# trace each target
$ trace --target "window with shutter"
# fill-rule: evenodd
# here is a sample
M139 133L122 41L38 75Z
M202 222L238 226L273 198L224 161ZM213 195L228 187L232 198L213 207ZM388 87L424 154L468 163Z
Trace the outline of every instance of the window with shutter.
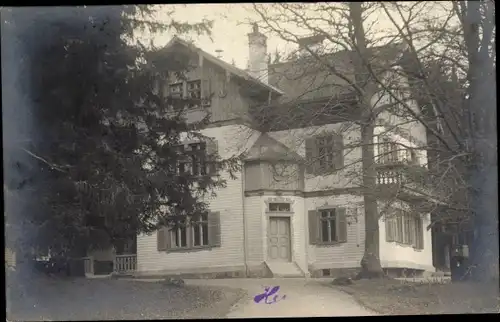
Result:
M337 233L337 241L341 243L346 242L347 242L347 229L348 227L346 215L346 209L344 208L337 208L336 212L337 218L337 227L336 225Z
M395 224L395 219L390 217L387 214L385 218L386 234L386 240L387 242L391 242L395 241L395 230L394 232Z
M309 243L312 245L318 244L319 240L318 223L319 223L318 216L318 212L315 210L310 210L309 212L308 210L309 234Z
M190 225L192 240L192 246L196 247L203 246L209 246L208 218L208 214L203 214L193 217L191 221L191 227Z
M196 176L213 175L217 175L217 164L214 151L218 150L216 141L210 141L206 143L204 142L192 143L179 146L180 152L180 156L177 162L177 175L187 174Z
M183 82L178 82L180 83L171 84L169 87L169 93L172 97L177 98L182 98L184 97L183 88Z
M169 228L163 227L157 231L157 250L160 251L166 251L167 249L167 237L170 237L167 235L168 229Z
M309 152L309 153L317 161L312 164L314 164L314 171L316 175L335 170L342 169L344 165L344 156L343 137L339 134L332 134L330 135L315 137L314 145L311 141L308 145L313 146L313 150ZM308 153L307 147L307 140L306 143L306 154Z
M386 219L386 242L396 242L405 245L411 246L417 249L423 249L423 223L420 215L399 209L395 209L393 214L391 214L391 218Z
M334 208L332 209L321 209L317 211L314 211L315 216L312 215L313 213L309 211L310 229L309 228L311 238L315 238L317 244L327 245L347 242L347 227L346 208Z
M337 170L342 169L344 166L344 149L343 136L341 135L335 135L334 138L334 169Z
M188 231L185 220L182 220L179 225L179 227L170 230L170 236L171 248L174 249L188 248L190 246L188 242L189 238L188 237Z
M164 233L158 232L158 249L165 250L182 252L220 246L220 242L221 238L220 233L220 215L218 211L210 213L198 215L194 215L188 219L183 220L179 223L177 228L169 229L165 228Z
M211 105L212 94L211 87L211 83L209 79L203 79L201 85L202 83L201 102L202 106L204 106L206 107Z
M213 247L220 247L221 245L221 229L220 216L220 212L210 212L208 218L208 229L209 233L208 238L209 245Z
M309 174L316 174L316 170L317 158L316 154L317 150L316 145L316 141L314 138L310 138L305 140L306 162L306 172Z

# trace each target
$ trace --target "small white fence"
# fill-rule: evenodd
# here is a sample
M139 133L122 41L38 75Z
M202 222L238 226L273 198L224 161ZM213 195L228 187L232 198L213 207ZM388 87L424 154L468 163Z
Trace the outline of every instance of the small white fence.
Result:
M113 271L117 273L123 273L132 272L136 270L137 266L137 254L126 254L124 255L115 255L113 259ZM85 275L93 276L95 272L94 269L94 259L92 255L87 257L83 257L84 265Z
M135 254L127 254L125 255L115 255L114 260L113 267L115 272L122 273L132 272L136 270L137 266L137 255Z
M84 262L84 270L86 275L93 275L94 273L94 266L93 257L91 256L87 257L82 258Z

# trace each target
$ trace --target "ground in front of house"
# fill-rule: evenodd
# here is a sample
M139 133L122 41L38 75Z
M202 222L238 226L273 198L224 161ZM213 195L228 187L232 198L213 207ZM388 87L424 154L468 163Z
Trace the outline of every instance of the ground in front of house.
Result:
M244 289L247 294L235 305L227 316L229 318L248 318L271 317L306 317L361 316L377 315L375 313L365 308L360 305L349 295L343 292L334 290L321 284L322 279L288 278L265 278L263 279L240 279L186 280L187 285L211 287L237 288ZM273 287L280 286L280 290L276 294L280 300L272 304L267 304L263 301L257 304L254 300L255 296L264 292L265 287ZM274 296L272 296L267 300L272 301Z
M448 281L437 281L432 279L420 280L373 279L354 281L352 285L344 286L333 286L330 281L324 283L336 291L340 290L350 294L363 305L383 315L409 315L442 314L485 313L500 313L500 300L498 284L492 283L491 287L478 289L469 283L452 283Z
M147 283L140 281L117 280L111 279L87 279L83 278L69 279L38 277L31 280L21 289L13 280L8 281L7 310L7 320L32 321L50 320L54 321L75 320L124 320L200 318L222 318L226 316L233 304L244 295L241 291L237 290L214 287L201 287L188 285L182 288L158 283Z

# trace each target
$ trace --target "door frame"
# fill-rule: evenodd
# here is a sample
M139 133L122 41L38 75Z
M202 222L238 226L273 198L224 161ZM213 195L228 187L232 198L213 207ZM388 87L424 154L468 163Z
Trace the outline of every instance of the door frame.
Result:
M285 262L294 262L294 259L292 245L293 245L292 240L292 219L290 215L288 214L270 213L267 217L267 239L266 246L267 244L266 254L266 258L269 262L273 260L269 257L269 249L270 245L269 241L270 235L270 223L271 219L284 219L288 221L289 242L288 249L289 249L288 256L288 261Z

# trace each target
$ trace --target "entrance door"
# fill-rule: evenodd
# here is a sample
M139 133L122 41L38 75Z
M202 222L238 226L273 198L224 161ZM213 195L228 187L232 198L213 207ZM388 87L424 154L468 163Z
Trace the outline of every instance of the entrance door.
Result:
M268 256L271 261L287 262L291 262L290 241L290 219L281 217L270 217L269 221L268 238Z

